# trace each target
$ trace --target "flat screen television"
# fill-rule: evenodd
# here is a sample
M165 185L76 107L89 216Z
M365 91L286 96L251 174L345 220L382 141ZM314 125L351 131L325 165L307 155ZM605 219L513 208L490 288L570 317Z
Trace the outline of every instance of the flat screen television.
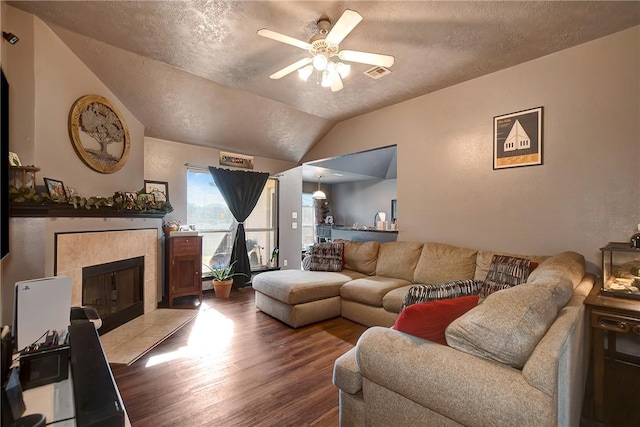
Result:
M9 194L8 190L10 178L9 153L9 85L4 73L0 68L1 79L0 86L0 171L1 177L0 181L2 186L0 193L0 259L3 259L9 252Z

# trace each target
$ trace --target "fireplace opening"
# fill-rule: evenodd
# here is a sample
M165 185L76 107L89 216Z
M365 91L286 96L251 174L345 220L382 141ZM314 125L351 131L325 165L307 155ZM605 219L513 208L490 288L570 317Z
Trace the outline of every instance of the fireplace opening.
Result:
M144 313L143 289L144 277L144 256L119 261L86 267L82 271L82 304L96 309L102 320L102 326L98 331L100 335L104 334Z

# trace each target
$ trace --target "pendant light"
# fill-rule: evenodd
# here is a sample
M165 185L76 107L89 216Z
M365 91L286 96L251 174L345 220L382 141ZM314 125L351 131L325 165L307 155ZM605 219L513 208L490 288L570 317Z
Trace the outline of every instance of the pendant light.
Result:
M318 189L312 194L312 198L315 200L322 200L326 199L326 194L322 191L320 189L320 182L321 176L319 176L318 179Z

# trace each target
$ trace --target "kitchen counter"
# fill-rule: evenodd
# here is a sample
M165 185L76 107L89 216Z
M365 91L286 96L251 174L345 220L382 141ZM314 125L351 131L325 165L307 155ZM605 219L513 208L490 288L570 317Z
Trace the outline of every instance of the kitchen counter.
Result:
M331 226L331 240L340 239L359 241L376 241L385 242L396 241L398 233L398 230L377 230L372 227L365 229L362 227L355 229L356 228L337 226Z

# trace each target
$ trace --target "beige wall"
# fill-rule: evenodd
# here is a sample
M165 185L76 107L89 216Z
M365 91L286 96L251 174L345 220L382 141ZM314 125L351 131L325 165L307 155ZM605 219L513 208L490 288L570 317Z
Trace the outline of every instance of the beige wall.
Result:
M17 154L23 164L27 165L34 164L35 100L35 85L33 61L34 49L34 16L11 7L6 7L5 22L3 26L3 31L8 31L17 35L20 40L13 46L3 41L2 44L5 48L3 54L6 60L2 64L10 86L10 109L11 113L10 124L10 150Z
M640 219L640 26L625 31L340 123L302 161L308 161L393 144L398 144L398 203L401 208L399 240L438 241L464 246L525 253L550 254L570 249L583 253L590 262L589 269L596 270L600 263L599 248L609 241L627 241ZM492 170L492 121L494 116L540 106L544 107L544 166Z
M176 219L185 224L186 219L187 189L186 168L185 164L204 167L211 166L219 166L219 154L220 150L216 149L146 137L145 145L144 175L146 180L165 181L169 183L169 195L170 201L175 210L167 215L165 219ZM254 170L258 172L268 172L273 176L283 171L298 166L294 163L271 159L256 157L254 161Z
M136 191L142 187L144 178L144 127L115 96L71 51L55 34L51 29L38 18L11 7L7 7L7 19L13 24L12 30L20 37L20 41L6 52L8 77L11 87L11 131L10 148L18 154L24 164L34 164L42 169L38 174L38 184L43 185L42 177L58 178L67 186L74 187L81 195L88 196L96 195L109 196L116 191ZM68 134L68 115L73 102L80 97L88 94L97 94L106 97L120 110L129 129L131 141L130 155L124 167L113 174L101 174L84 165L74 150Z
M2 2L3 28L17 34L21 41L11 47L2 42L2 64L10 84L10 149L18 154L24 164L34 164L40 168L37 184L43 185L42 177L57 178L84 196L101 195L108 196L119 190L135 191L143 187L144 174L144 127L106 87L61 41L41 20L14 8L6 6ZM129 129L131 140L130 155L126 165L118 172L111 174L99 174L84 165L74 151L68 135L67 126L68 115L72 104L79 97L87 94L98 94L110 99L123 115ZM1 304L3 322L9 322L11 313L13 285L16 281L41 277L52 274L51 260L53 255L53 245L34 244L34 242L51 242L55 232L70 222L74 230L124 228L130 227L128 220L54 218L56 219L12 219L10 225L11 253L2 263ZM160 220L149 220L158 228Z

